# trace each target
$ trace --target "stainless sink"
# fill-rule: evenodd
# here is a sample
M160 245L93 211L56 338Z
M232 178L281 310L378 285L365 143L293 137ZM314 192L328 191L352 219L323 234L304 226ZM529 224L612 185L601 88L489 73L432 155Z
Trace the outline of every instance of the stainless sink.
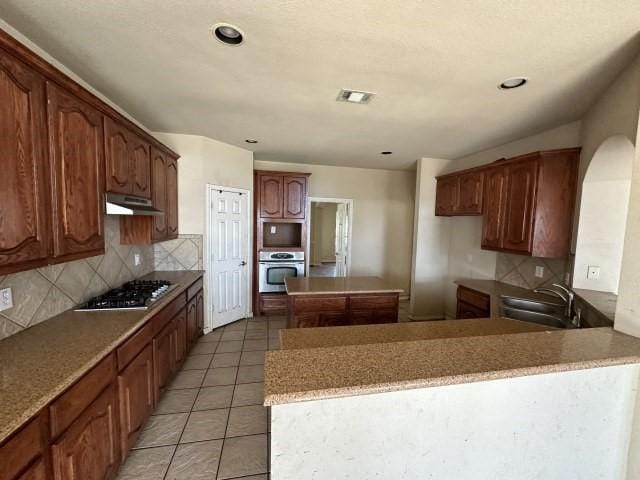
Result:
M504 296L500 298L502 303L501 308L502 315L509 318L545 325L558 328L576 328L565 315L566 307L562 304Z

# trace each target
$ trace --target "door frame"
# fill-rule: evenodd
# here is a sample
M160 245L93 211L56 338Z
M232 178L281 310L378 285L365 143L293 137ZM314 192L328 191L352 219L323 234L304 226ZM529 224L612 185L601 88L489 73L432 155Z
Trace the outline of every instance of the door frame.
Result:
M212 184L206 184L205 225L204 239L205 251L205 257L203 260L203 267L205 270L205 285L206 289L205 302L205 319L204 332L207 333L214 329L213 323L214 313L213 309L215 294L215 283L212 278L213 270L211 267L211 256L214 249L214 235L209 235L213 226L212 216L213 206L212 202L214 197L215 192L224 191L235 193L247 194L247 219L245 227L246 235L245 245L247 254L246 285L246 309L245 318L249 318L253 316L252 307L253 302L252 297L252 286L253 270L252 251L253 227L252 223L253 213L253 209L252 194L251 190Z
M311 202L346 204L347 210L347 215L349 219L349 229L347 239L347 248L346 269L345 276L349 276L351 272L351 261L353 222L353 199L316 197L308 197L307 202L307 212L309 212L309 218L306 235L305 268L305 276L309 276L310 262L311 230Z

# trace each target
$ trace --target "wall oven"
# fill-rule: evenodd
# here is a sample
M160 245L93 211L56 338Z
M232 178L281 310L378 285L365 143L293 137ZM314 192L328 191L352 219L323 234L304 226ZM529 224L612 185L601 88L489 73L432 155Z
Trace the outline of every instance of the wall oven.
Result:
M304 252L300 251L292 252L267 252L263 251L259 253L259 293L282 292L286 291L285 284L286 277L303 277L305 273L305 269Z

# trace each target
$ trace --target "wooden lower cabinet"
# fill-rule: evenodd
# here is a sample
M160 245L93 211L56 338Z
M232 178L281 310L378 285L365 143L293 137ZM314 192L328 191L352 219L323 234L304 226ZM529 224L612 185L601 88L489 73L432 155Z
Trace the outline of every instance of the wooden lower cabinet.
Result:
M204 306L204 291L200 290L196 296L196 325L197 327L196 332L196 336L202 336L204 329L204 321L205 317Z
M380 323L392 323L398 321L399 294L380 293L382 294L358 294L332 295L289 295L289 308L288 327L293 328L316 327L375 324Z
M175 360L177 365L182 362L186 355L187 347L187 320L186 309L183 309L175 318Z
M197 300L195 296L187 303L186 312L187 338L189 343L193 342L197 338L198 332L197 304Z
M46 446L43 434L43 429L45 424L44 419L45 415L40 415L33 420L16 433L13 437L0 447L0 480L19 480L32 478L37 479L41 477L36 476L41 468L37 466L42 463L41 458L44 454ZM31 468L26 468L31 464Z
M463 286L459 286L457 292L457 306L456 319L463 319L488 318L491 316L490 297L484 293L473 290Z
M24 472L21 476L17 477L17 480L48 480L47 471L44 463L41 458L33 465Z
M117 471L120 461L118 409L118 404L115 386L109 386L51 447L54 477L57 480L102 480L112 478Z
M155 387L155 398L158 399L160 394L167 386L176 367L175 350L175 342L176 338L175 333L175 321L172 320L163 327L163 328L153 340L154 385Z
M153 410L154 404L154 389L153 356L152 345L148 344L118 376L118 381L121 433L121 450L123 459L127 454L128 450L134 445L146 420Z

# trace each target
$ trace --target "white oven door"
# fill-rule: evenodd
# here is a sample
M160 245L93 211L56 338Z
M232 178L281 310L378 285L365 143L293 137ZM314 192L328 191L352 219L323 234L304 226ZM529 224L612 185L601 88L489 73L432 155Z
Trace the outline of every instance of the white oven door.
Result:
M304 276L304 262L260 262L259 275L259 280L260 286L259 293L278 292L283 292L286 290L285 285L285 279L288 277L297 277Z

